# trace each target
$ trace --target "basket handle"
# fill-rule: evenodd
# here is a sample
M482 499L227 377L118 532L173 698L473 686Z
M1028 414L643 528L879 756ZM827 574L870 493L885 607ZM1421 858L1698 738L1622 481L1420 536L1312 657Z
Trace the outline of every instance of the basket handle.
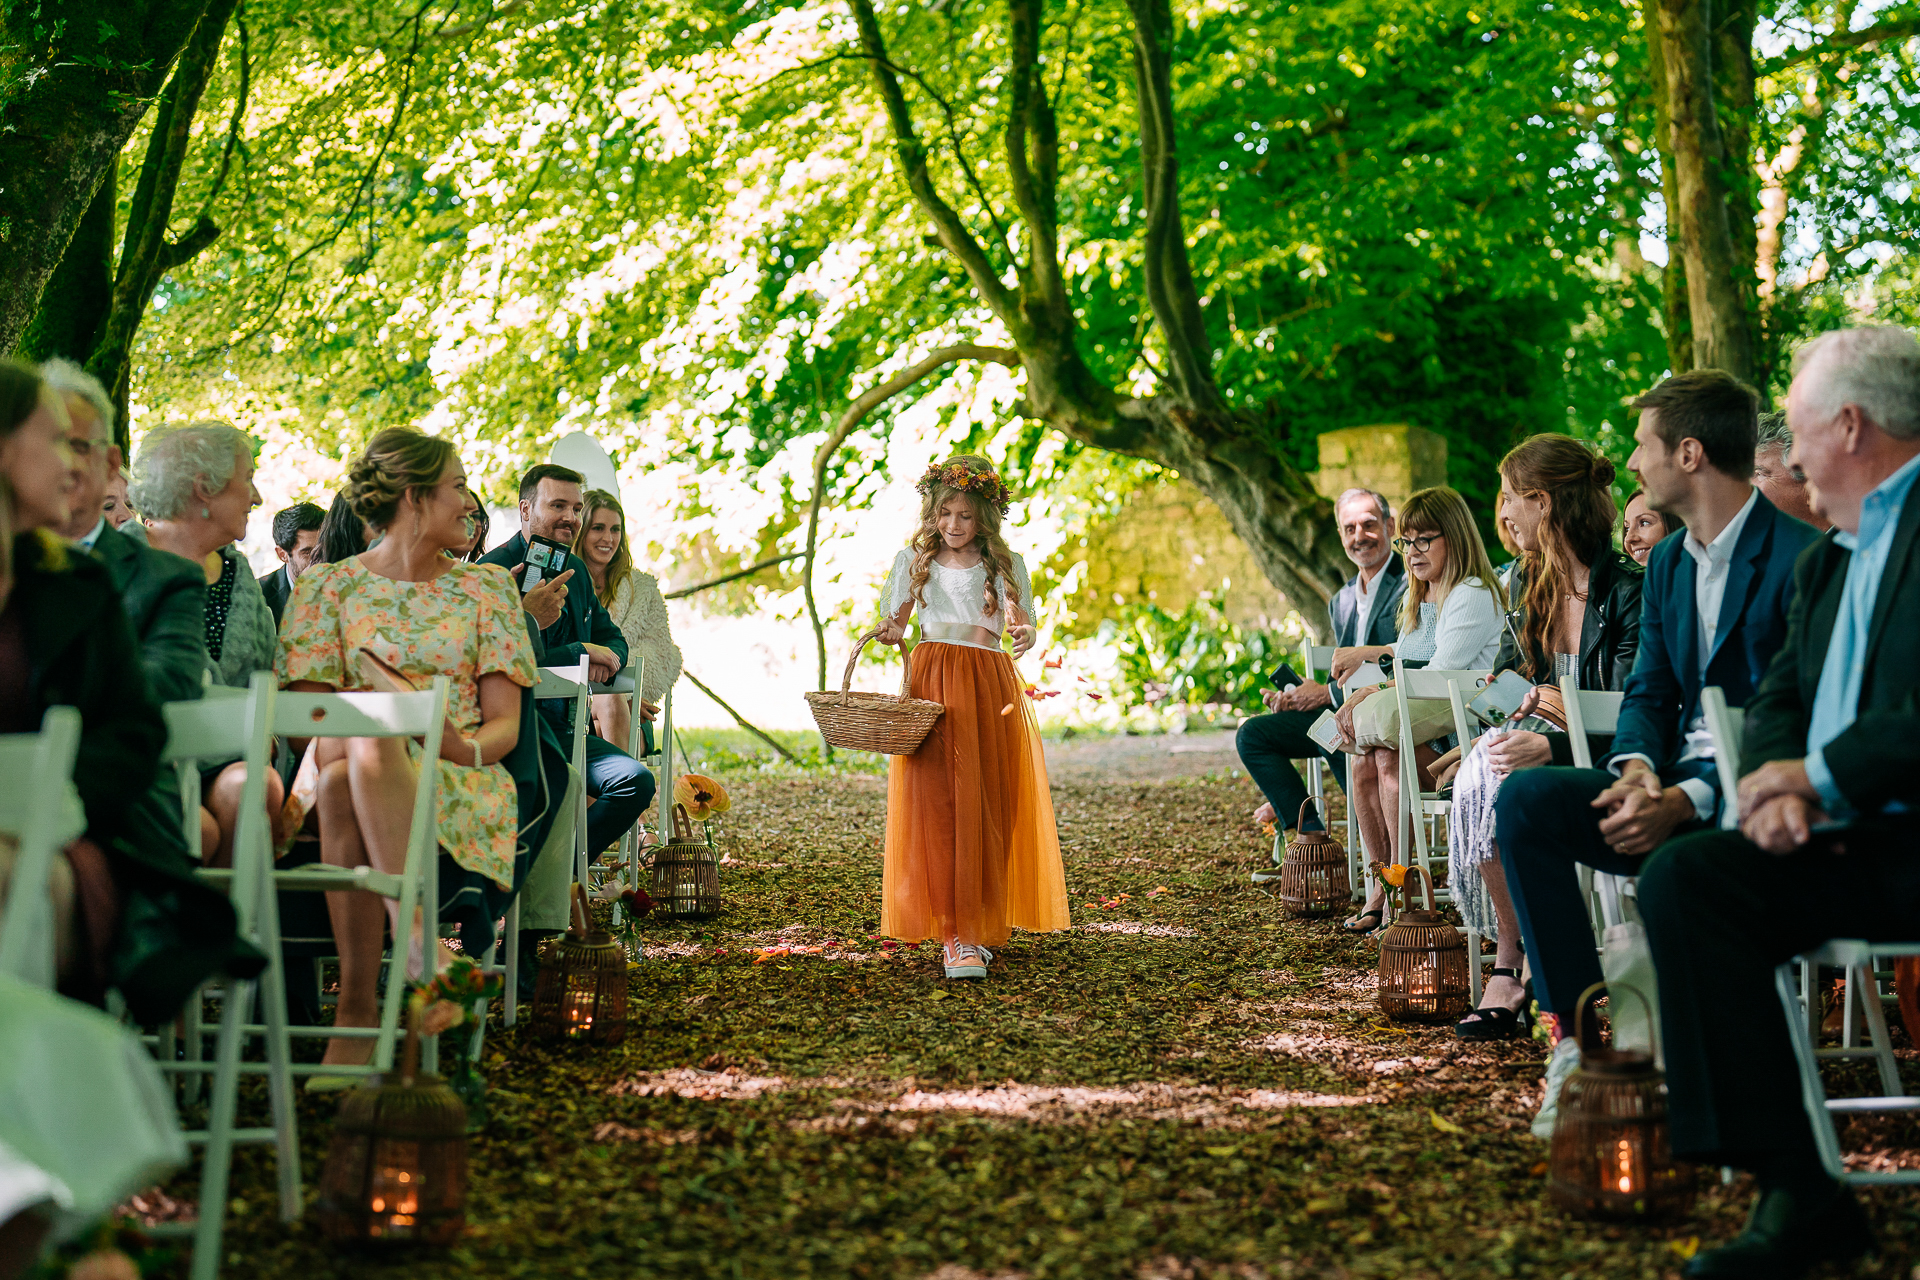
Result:
M860 636L850 656L844 672L839 705L845 705L849 698L852 678L855 668L867 645L879 637L880 627L874 627ZM906 644L904 634L898 643L903 659L903 674L899 698L904 701L910 696L910 670L904 660L906 655Z
M672 818L676 843L695 843L690 816L683 805L674 803Z
M577 882L572 885L571 903L572 923L569 931L575 938L584 939L588 932L590 920L586 887Z
M1436 893L1430 875L1425 868L1415 863L1408 866L1408 876L1411 877L1416 872L1420 874L1425 884L1427 905L1426 909L1430 912L1437 911ZM1408 905L1412 906L1412 896L1410 887L1408 887ZM1403 885L1407 885L1404 878Z
M1643 993L1630 983L1602 981L1591 984L1579 997L1576 1010L1576 1022L1574 1033L1577 1043L1585 1043L1581 1038L1584 1016L1590 1005L1590 999L1595 993L1604 989L1611 996L1616 989L1629 993L1640 1001L1647 1016L1650 1045L1655 1062L1659 1061L1659 1030L1649 1002ZM1586 1052L1582 1049L1583 1061Z
M1308 809L1313 803L1312 798L1308 797L1307 799L1303 800L1296 824L1296 833L1302 832L1305 817Z

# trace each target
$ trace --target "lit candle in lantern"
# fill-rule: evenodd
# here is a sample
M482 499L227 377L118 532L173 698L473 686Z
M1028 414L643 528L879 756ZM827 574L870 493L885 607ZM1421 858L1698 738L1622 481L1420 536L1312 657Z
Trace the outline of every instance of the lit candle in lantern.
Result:
M1634 1188L1632 1148L1629 1139L1622 1137L1616 1143L1615 1161L1617 1172L1617 1188L1623 1194L1631 1194Z

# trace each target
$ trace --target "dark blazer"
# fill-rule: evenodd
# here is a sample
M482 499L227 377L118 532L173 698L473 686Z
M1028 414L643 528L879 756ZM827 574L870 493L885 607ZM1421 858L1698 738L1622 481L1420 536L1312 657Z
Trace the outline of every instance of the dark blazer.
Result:
M1835 782L1849 803L1864 813L1879 812L1890 800L1920 806L1920 485L1906 499L1875 598L1856 719L1822 752ZM1851 554L1827 533L1803 551L1795 570L1796 587L1785 645L1770 666L1756 695L1748 702L1740 768L1742 775L1771 760L1804 758L1813 704L1842 598Z
M560 616L552 626L541 631L527 614L528 632L535 635L542 652L539 661L542 666L576 667L582 656L582 642L601 645L614 651L624 666L628 658L628 646L624 635L597 598L587 566L577 556L569 555L566 564L575 573L566 585L569 590ZM501 565L511 569L525 561L526 543L524 536L517 533L510 540L482 557L480 563ZM571 724L572 699L551 699L536 703L540 712L556 723Z
M226 895L195 881L178 821L154 821L146 803L166 736L165 723L146 686L140 652L105 563L43 535L27 535L14 543L18 576L14 600L22 612L29 663L28 693L35 722L50 705L71 705L82 714L82 730L73 776L86 815L89 837L104 849L122 902L111 977L138 1023L148 1026L170 1019L206 978L220 971L247 978L263 968L264 958L236 936L234 914Z
M1698 761L1676 768L1688 725L1697 717L1701 687L1715 684L1724 690L1730 705L1745 706L1786 640L1795 559L1818 535L1809 527L1779 512L1759 494L1732 556L1713 649L1701 680L1694 590L1695 562L1682 545L1684 530L1669 536L1654 549L1645 571L1637 659L1626 686L1613 747L1614 755L1641 754L1654 761L1663 781L1670 784L1682 777L1699 777L1718 792L1718 775L1710 762Z
M205 639L205 578L202 569L183 557L157 549L108 527L101 532L91 552L106 567L138 644L148 691L157 703L200 699L207 662Z
M1379 584L1371 618L1364 620L1359 616L1358 571L1337 592L1329 606L1334 626L1334 642L1337 647L1349 647L1393 644L1398 636L1397 614L1406 590L1406 572L1402 558L1396 553L1390 553ZM1338 708L1344 701L1344 691L1336 684L1331 689L1333 705ZM1366 625L1365 635L1360 634L1363 621Z
M282 620L284 609L290 597L292 586L286 564L282 565L270 574L258 577L257 582L272 614L277 628Z
M1610 546L1591 565L1588 594L1583 616L1576 677L1579 689L1594 691L1621 691L1633 669L1639 644L1644 572L1633 560ZM1529 663L1521 662L1520 641L1527 617L1522 603L1526 587L1525 561L1518 562L1506 585L1511 606L1506 615L1506 630L1492 671L1515 670L1532 677L1535 683L1551 683L1552 657L1536 649ZM1573 764L1570 739L1564 734L1548 735L1555 765ZM1612 738L1589 734L1592 758L1603 758L1611 748Z

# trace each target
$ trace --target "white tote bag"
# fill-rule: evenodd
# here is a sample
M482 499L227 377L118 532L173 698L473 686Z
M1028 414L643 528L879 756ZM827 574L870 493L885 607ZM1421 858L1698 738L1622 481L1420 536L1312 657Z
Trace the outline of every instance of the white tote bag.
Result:
M1664 1045L1658 1039L1659 1011L1657 978L1644 926L1635 920L1609 926L1603 934L1602 969L1609 988L1609 1005L1615 1049L1654 1050L1656 1065L1664 1071ZM1626 985L1645 998L1645 1004L1623 989Z

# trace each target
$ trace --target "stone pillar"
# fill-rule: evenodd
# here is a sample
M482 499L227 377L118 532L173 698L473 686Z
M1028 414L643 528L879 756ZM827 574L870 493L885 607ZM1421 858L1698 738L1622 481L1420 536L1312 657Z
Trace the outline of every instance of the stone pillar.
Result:
M1406 424L1384 424L1353 427L1325 432L1318 436L1320 468L1313 476L1317 491L1331 500L1350 487L1368 488L1385 495L1397 513L1413 491L1446 483L1447 445L1444 437L1433 431Z

